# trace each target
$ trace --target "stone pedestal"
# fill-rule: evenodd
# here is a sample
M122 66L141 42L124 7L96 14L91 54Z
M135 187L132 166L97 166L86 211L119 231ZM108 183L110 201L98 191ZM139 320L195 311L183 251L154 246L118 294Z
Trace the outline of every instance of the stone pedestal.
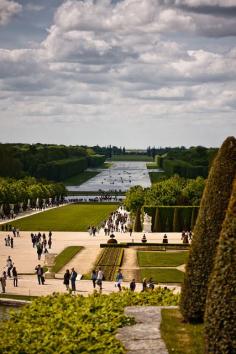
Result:
M144 222L143 225L143 232L147 233L151 233L152 232L151 227L152 229L152 225L151 222Z
M57 255L55 254L48 253L46 254L45 255L45 265L48 269L48 270L45 274L45 278L48 279L54 279L55 277L55 272L52 272L52 268L55 262L55 259Z

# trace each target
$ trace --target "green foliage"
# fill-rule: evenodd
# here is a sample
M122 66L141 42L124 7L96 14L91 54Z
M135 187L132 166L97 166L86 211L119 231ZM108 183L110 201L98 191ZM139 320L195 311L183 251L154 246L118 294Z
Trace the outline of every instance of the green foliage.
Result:
M58 273L73 257L84 248L80 246L70 246L66 248L61 252L61 253L56 256L55 263L52 269L53 272Z
M183 229L188 230L192 229L192 220L193 222L192 216L194 212L194 220L196 220L196 216L199 208L195 206L166 206L152 207L144 206L143 211L152 217L152 232L179 232Z
M1 178L0 181L0 204L5 204L5 208L10 202L16 204L22 202L24 203L24 208L26 208L28 199L30 199L33 206L37 198L45 198L47 201L50 196L52 198L62 196L62 197L66 195L66 190L63 184L59 183L37 182L35 178L27 177L26 178L17 180Z
M106 159L104 155L90 155L88 158L88 166L91 167L98 167L103 165L105 161L105 159Z
M140 186L134 186L133 188L132 186L126 194L126 198L124 202L124 204L127 210L135 213L143 206L144 202L144 197L145 193L144 189Z
M0 330L1 334L0 349L0 353L23 353L27 354L50 353L102 353L106 354L121 353L126 353L121 343L113 336L119 327L125 326L133 324L133 320L125 316L123 311L125 306L148 305L161 305L165 306L178 304L179 296L173 294L170 290L158 288L151 292L138 293L129 291L124 291L121 293L113 293L110 295L101 295L95 294L87 297L64 294L57 294L50 296L42 297L32 302L31 306L27 306L17 313L13 313L10 320L6 321L0 323Z
M97 204L89 203L87 204L73 204L53 209L18 220L11 222L11 225L23 231L44 231L48 230L59 231L87 231L90 224L91 225L98 226L102 222L107 219L111 212L115 211L117 208L117 204Z
M199 213L194 230L194 235L190 250L189 259L187 264L183 288L181 295L181 311L185 319L192 322L197 321L202 321L204 315L208 284L210 275L212 271L217 245L232 189L232 184L236 171L236 139L233 137L229 137L224 142L217 155L211 168L201 202Z
M160 328L161 330L161 335L164 340L167 347L169 353L180 354L200 354L204 353L203 325L199 324L189 324L185 322L181 314L178 309L162 309L162 320Z
M116 248L110 247L112 248L104 248L102 252L97 263L97 267L101 267L104 273L105 280L108 280L113 281L115 278L116 273L119 267L121 266L124 252L124 248Z
M152 184L154 184L163 180L167 179L166 175L162 172L149 172L149 176Z
M188 252L158 252L138 251L137 255L138 257L138 263L140 267L176 267L186 263L186 262L188 258Z
M206 304L205 319L205 323L206 353L212 353L219 354L236 352L236 296L236 179L234 180L234 186L227 212L222 228L213 270L210 280Z

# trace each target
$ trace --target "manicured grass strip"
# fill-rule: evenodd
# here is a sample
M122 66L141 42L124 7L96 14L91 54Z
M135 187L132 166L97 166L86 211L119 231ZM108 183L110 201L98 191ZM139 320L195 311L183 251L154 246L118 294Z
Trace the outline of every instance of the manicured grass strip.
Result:
M94 191L67 191L67 195L70 196L70 195L77 196L100 196L105 194L108 195L113 195L114 197L115 193L108 192ZM122 196L126 194L126 192L120 192L119 191L118 196Z
M186 263L188 258L188 252L158 252L138 251L137 256L138 254L138 262L140 267L176 267Z
M141 275L142 279L145 278L150 279L148 278L153 278L154 282L159 283L182 283L183 281L184 273L176 269L161 269L155 268L157 269L147 268L141 268Z
M77 175L71 177L63 181L63 183L67 186L78 186L90 179L94 177L100 173L101 172L93 171L85 171L83 172L82 172Z
M23 300L29 301L33 300L37 298L37 296L32 296L20 295L10 294L4 293L6 294L0 294L0 298L4 299L8 299Z
M145 161L153 161L152 157L145 155L114 155L111 157L111 161Z
M203 324L190 324L184 323L183 318L178 309L174 310L162 309L162 320L160 328L162 337L167 347L169 353L180 354L200 354L204 353Z
M55 263L52 269L53 272L58 273L73 257L85 247L77 246L70 246L66 248L59 254L58 254L55 260Z
M37 214L18 220L8 223L13 226L23 231L49 231L47 230L56 231L87 231L89 225L99 226L101 222L107 219L111 212L115 211L119 204L102 204L90 203L88 204L74 204L49 210L45 212Z

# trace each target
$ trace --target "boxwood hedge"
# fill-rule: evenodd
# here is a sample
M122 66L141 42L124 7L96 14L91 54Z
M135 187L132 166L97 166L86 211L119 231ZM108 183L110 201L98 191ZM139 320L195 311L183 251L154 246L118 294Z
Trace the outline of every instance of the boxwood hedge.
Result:
M49 354L90 353L114 354L125 353L123 346L114 336L116 330L120 327L132 324L133 320L124 315L124 307L135 305L178 305L179 296L174 294L169 290L157 288L152 292L135 293L128 290L121 293L113 293L109 295L102 295L96 294L85 297L80 295L76 296L65 294L57 294L39 298L23 309L11 315L11 319L0 323L0 331L1 335L0 348L0 353L23 354L36 354L45 353Z

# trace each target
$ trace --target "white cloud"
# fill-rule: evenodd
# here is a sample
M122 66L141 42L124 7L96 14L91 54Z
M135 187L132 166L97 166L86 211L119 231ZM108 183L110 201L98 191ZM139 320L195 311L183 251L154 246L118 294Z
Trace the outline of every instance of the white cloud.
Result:
M4 0L0 0L0 25L5 25L9 22L11 18L17 14L22 10L22 6L18 3L14 1Z

